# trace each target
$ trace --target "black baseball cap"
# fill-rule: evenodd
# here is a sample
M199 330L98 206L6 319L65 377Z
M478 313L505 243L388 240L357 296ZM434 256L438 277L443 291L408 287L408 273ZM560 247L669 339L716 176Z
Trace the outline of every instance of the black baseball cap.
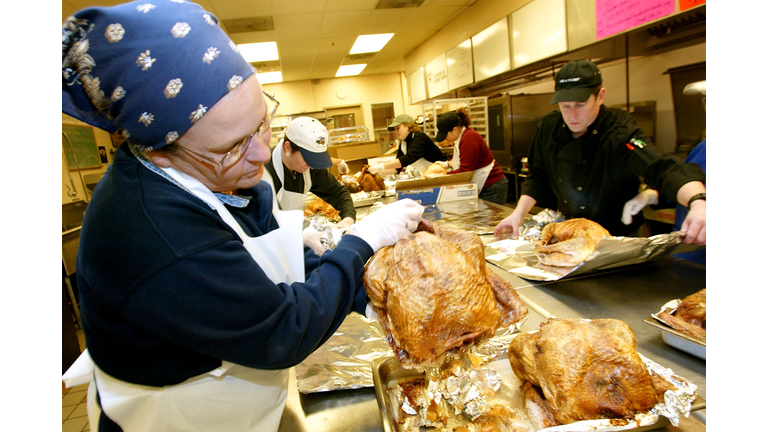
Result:
M452 111L441 114L438 118L437 125L438 132L435 139L436 142L440 142L444 141L447 135L452 129L460 124L459 116L453 111Z
M585 102L592 93L594 87L602 84L602 78L601 73L597 65L590 61L584 60L577 60L565 64L557 73L555 79L555 92L551 101L551 104L562 102Z

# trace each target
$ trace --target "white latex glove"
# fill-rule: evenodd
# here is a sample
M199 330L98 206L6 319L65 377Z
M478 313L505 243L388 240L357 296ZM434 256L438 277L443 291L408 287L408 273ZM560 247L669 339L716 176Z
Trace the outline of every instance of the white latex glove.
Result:
M422 206L410 199L403 199L387 205L375 211L353 225L348 229L347 233L361 238L368 243L375 252L382 247L395 244L401 238L413 232L417 228L424 210Z
M318 231L312 227L308 227L303 230L303 241L304 245L309 247L318 255L322 255L327 249L321 242L321 237L327 233L327 231Z
M349 173L349 169L348 166L344 160L341 160L338 165L338 169L340 174L343 175L345 175Z
M448 170L452 169L451 168L451 166L450 162L446 161L438 161L435 163L437 163L444 168Z
M383 163L378 163L371 166L369 166L368 171L372 174L379 174L385 169Z
M632 216L637 215L645 206L659 203L658 202L658 191L651 189L646 189L638 194L637 196L626 202L624 206L621 220L626 225L632 224Z

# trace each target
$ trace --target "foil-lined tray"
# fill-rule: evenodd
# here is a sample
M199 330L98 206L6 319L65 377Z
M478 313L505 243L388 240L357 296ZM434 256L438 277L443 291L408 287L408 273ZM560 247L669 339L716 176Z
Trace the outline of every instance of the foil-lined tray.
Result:
M569 432L592 431L597 432L630 430L634 432L646 431L660 428L671 424L677 427L681 415L687 418L692 410L705 408L705 404L696 395L696 386L689 381L676 375L669 369L663 367L640 354L641 358L649 371L661 377L676 387L677 391L668 390L665 394L664 401L658 404L648 412L639 414L633 419L625 422L607 419L599 420L589 420L543 429L539 432ZM425 374L414 370L402 368L394 357L377 359L373 361L375 393L380 410L384 432L419 432L424 424L424 418L432 418L426 416L400 393L398 384L421 378L427 380ZM511 369L508 359L498 359L483 366L484 370L490 368L498 375L500 384L492 396L477 391L456 395L451 392L446 396L444 388L451 388L449 384L430 383L427 388L434 400L421 402L434 405L448 400L461 399L463 406L489 406L493 404L502 404L508 407L515 417L512 430L521 430L536 431L525 414L520 390L521 382ZM452 431L461 426L471 426L473 422L469 414L457 409L445 426L433 424L430 430L437 432ZM452 375L447 379L461 380L461 376L457 377ZM473 411L472 416L478 417L478 413ZM487 371L481 376L490 376ZM471 388L471 382L464 388Z
M669 345L673 347L702 359L706 361L706 342L692 337L681 332L671 327L658 318L658 313L665 312L672 314L676 311L681 299L676 299L668 302L662 306L659 312L653 314L649 317L644 319L645 323L657 328L662 332L662 340Z
M682 236L677 232L644 238L640 237L603 237L599 242L596 250L583 262L573 267L558 267L541 265L533 249L537 239L512 240L508 239L490 242L485 244L485 253L486 261L524 279L539 281L553 281L568 277L646 262L659 257L700 249L700 246L684 244Z

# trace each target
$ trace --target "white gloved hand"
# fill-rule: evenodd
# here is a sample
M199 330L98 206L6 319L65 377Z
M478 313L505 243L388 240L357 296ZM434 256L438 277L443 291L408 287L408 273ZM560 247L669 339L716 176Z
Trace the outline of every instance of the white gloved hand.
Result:
M308 227L303 230L303 241L304 245L310 247L317 255L321 255L328 249L322 244L321 239L324 235L328 234L327 230L322 231L318 231L312 227Z
M446 161L437 161L436 163L448 170L452 169L451 168L451 166L450 162Z
M338 165L338 170L341 175L345 175L349 173L349 169L348 166L344 160L341 160Z
M387 205L375 211L353 225L348 229L347 233L361 238L369 244L374 252L385 246L393 245L401 238L413 232L417 228L424 210L422 206L410 199L403 199Z
M372 174L379 174L385 169L383 163L377 163L372 166L369 166L368 171Z
M658 202L658 191L651 189L646 189L637 195L637 196L626 202L624 206L621 220L626 225L632 224L632 216L637 215L645 206L659 203Z

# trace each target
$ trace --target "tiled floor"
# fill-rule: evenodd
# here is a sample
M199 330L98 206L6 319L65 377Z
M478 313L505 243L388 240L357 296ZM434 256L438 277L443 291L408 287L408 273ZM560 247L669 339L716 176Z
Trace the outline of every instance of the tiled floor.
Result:
M73 432L90 431L87 414L86 405L86 399L88 384L85 384L67 389L62 382L62 432ZM81 348L81 352L85 347L85 343L82 331L78 329L77 333Z

